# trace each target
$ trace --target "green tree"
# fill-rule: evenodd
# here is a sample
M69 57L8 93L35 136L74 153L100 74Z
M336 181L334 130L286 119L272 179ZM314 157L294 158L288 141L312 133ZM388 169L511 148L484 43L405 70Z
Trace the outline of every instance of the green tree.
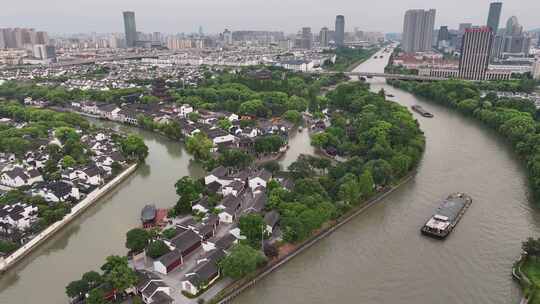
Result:
M74 160L73 157L69 155L67 155L63 157L62 162L62 167L65 168L73 168L76 164L75 158Z
M148 256L154 259L155 259L169 252L169 248L163 241L159 240L160 241L154 241L150 243L146 252Z
M232 127L232 123L226 118L223 118L218 121L218 125L221 129L225 131L230 131L228 130Z
M148 148L141 137L137 135L131 134L126 137L127 138L122 139L120 143L123 154L130 159L138 160L143 163L148 155Z
M364 198L370 197L373 194L374 190L374 181L370 171L369 170L365 170L359 178L358 183L358 187L360 191L360 192Z
M230 277L234 279L239 279L250 273L254 272L256 269L266 261L263 255L258 251L247 245L237 244L231 250L230 254L223 259L220 263L220 266L222 270L224 275Z
M88 304L106 304L105 295L102 289L97 288L90 291L88 296L86 299L85 303Z
M98 286L98 285L102 283L102 278L100 274L98 272L94 271L91 271L84 273L82 277L82 280L86 282L90 288L94 288Z
M339 198L348 204L352 204L357 203L362 193L360 187L358 180L355 175L348 173L343 179L341 185L339 189Z
M266 227L264 220L261 215L257 214L248 214L240 217L239 222L239 227L241 231L241 234L245 236L250 246L256 248L260 248L261 243L265 227Z
M221 152L217 162L224 167L231 167L239 169L243 169L249 167L253 162L253 157L249 154L238 149L227 149Z
M211 158L211 150L213 146L212 142L206 135L200 132L192 136L187 138L186 145L186 149L190 154L194 155L195 159L204 161Z
M302 121L302 115L299 111L295 110L289 110L285 112L282 117L286 120L297 125L301 123Z
M117 291L122 291L134 285L137 281L137 276L134 271L134 270L129 267L127 257L113 256L107 257L106 262L101 268L104 272L104 281L110 283Z
M177 233L175 228L168 228L162 231L162 236L167 239L172 239Z
M77 280L69 283L66 287L66 295L70 298L74 298L79 297L83 295L89 290L89 286L87 282L84 280Z
M150 238L149 234L146 230L139 228L134 228L127 232L126 237L126 242L125 246L129 249L134 252L140 252L144 250L148 243Z

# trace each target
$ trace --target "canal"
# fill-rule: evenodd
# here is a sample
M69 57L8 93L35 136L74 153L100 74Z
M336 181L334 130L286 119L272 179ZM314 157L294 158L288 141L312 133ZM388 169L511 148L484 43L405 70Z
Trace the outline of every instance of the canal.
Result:
M418 103L436 116L432 120L415 114L427 139L425 155L414 180L375 206L274 273L240 296L235 302L240 304L309 303L313 304L340 303L472 303L519 303L520 291L510 274L512 263L520 254L520 243L527 237L540 234L540 214L530 202L524 168L507 143L499 139L495 133L476 122L444 107L417 98L410 94L386 85L383 79L371 79L372 89L377 92L382 88L389 94L396 95L392 99L407 107ZM445 242L421 237L419 229L446 195L456 191L465 191L473 197L473 204L458 226ZM356 71L382 72L390 54L386 54L384 59L371 59L358 67Z
M540 234L540 214L529 202L525 171L508 144L498 138L495 133L472 120L441 106L426 102L400 90L387 86L382 79L371 79L373 91L383 89L394 96L394 100L408 107L418 103L435 115L433 119L416 116L426 134L427 144L425 155L414 180L377 205L307 251L239 297L237 303L405 303L517 303L521 293L509 274L512 263L520 254L520 243L524 238ZM176 197L173 185L183 175L202 176L203 170L192 162L182 145L145 131L116 125L109 125L143 135L150 152L147 162L132 176L94 206L18 264L0 277L0 303L26 303L55 304L68 302L63 290L67 283L78 278L85 271L99 268L108 254L125 254L124 244L126 231L139 224L139 211L148 202L165 207L174 204ZM462 190L473 196L473 204L453 234L444 243L419 236L419 228L448 193ZM289 150L281 162L285 168L301 153L313 153L307 131L292 135ZM371 59L358 67L359 71L382 72L387 60L388 53L384 59Z
M93 120L94 124L136 133L142 136L149 149L149 155L144 165L140 166L136 172L93 206L8 271L0 276L0 303L56 304L68 302L65 292L65 286L71 281L79 279L84 272L91 270L98 270L108 255L115 254L123 255L127 252L124 246L126 231L140 224L140 210L147 204L152 203L159 207L169 207L175 203L177 199L174 187L175 182L183 176L188 175L199 177L204 176L204 170L192 161L192 157L186 152L182 144L171 141L161 136L135 128ZM289 140L290 148L280 161L283 167L287 167L302 153L310 154L315 152L310 145L308 131L298 133L294 132Z

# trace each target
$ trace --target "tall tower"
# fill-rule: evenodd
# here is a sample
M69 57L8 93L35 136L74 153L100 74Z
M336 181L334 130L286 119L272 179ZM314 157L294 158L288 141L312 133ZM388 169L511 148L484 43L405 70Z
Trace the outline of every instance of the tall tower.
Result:
M335 42L338 47L343 46L344 46L345 30L345 17L342 15L338 15L337 17L336 15L335 28Z
M402 47L405 52L409 53L429 51L432 49L433 39L433 35L436 12L433 8L429 10L416 9L406 11L404 21L402 43Z
M490 4L490 5L487 23L487 26L492 30L494 35L496 35L498 31L503 2L494 2Z
M460 62L459 65L459 78L473 80L485 80L486 74L488 68L493 40L493 33L490 27L483 27L481 28L472 28L466 30L463 39Z
M137 38L137 34L135 18L135 13L131 11L124 11L123 14L125 31L126 45L128 47L135 47L136 45Z
M320 42L320 46L323 47L328 47L329 43L329 30L327 27L323 27L320 32L319 38Z

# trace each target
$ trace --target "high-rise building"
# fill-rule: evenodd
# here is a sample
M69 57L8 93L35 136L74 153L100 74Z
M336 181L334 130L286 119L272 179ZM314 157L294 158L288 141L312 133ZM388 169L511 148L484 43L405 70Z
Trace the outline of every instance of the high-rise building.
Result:
M299 47L303 49L311 49L313 44L313 35L310 27L303 27L301 32L300 41L300 45Z
M438 37L437 41L438 43L442 41L448 41L449 39L449 33L448 26L441 26L438 33Z
M473 80L485 80L489 62L493 40L493 33L490 27L483 27L481 28L475 28L467 29L464 34L461 53L461 56L459 64L459 78Z
M459 34L464 34L466 30L472 28L472 23L460 23L459 26L459 30L458 28Z
M506 24L506 29L505 34L508 36L518 36L522 34L523 32L523 28L519 23L518 18L515 16L513 16L509 18Z
M319 36L320 46L323 47L328 47L329 43L329 31L327 27L323 27L320 32Z
M135 47L136 45L137 38L137 34L135 18L135 13L131 11L124 11L123 14L124 21L125 35L126 45L128 48L131 47Z
M223 33L223 39L225 44L227 45L231 45L233 44L233 40L232 33L230 30L226 29L225 30Z
M338 15L337 17L336 15L335 26L335 42L336 46L344 46L345 38L345 17L342 15Z
M403 33L402 44L402 48L405 52L409 53L429 51L432 49L433 36L435 19L436 12L435 9L426 10L420 9L413 10L409 10L405 13Z
M540 59L536 59L536 60L533 64L532 69L532 73L533 79L538 80L540 80Z
M487 23L487 27L489 27L495 35L498 33L499 23L500 23L500 19L502 8L503 3L501 2L494 2L490 4L490 5Z

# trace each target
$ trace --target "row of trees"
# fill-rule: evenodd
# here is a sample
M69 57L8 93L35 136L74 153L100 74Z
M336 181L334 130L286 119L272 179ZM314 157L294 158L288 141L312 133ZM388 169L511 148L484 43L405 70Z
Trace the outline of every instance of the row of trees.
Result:
M517 152L526 162L531 186L536 198L540 197L540 128L539 117L536 107L532 101L521 99L497 98L496 94L488 94L481 99L480 91L489 85L485 83L476 83L453 80L443 82L423 83L392 81L391 84L444 105L454 108L467 115L474 117L494 129L507 138Z
M50 102L54 105L66 105L73 101L89 100L107 103L115 103L119 104L123 102L123 97L135 94L140 94L144 92L144 90L139 88L117 89L111 89L106 91L98 90L82 90L78 89L68 90L67 88L60 86L41 86L31 82L28 83L9 81L1 85L0 86L0 96L8 100L16 100L21 101L27 97L31 97L36 100L46 100Z

